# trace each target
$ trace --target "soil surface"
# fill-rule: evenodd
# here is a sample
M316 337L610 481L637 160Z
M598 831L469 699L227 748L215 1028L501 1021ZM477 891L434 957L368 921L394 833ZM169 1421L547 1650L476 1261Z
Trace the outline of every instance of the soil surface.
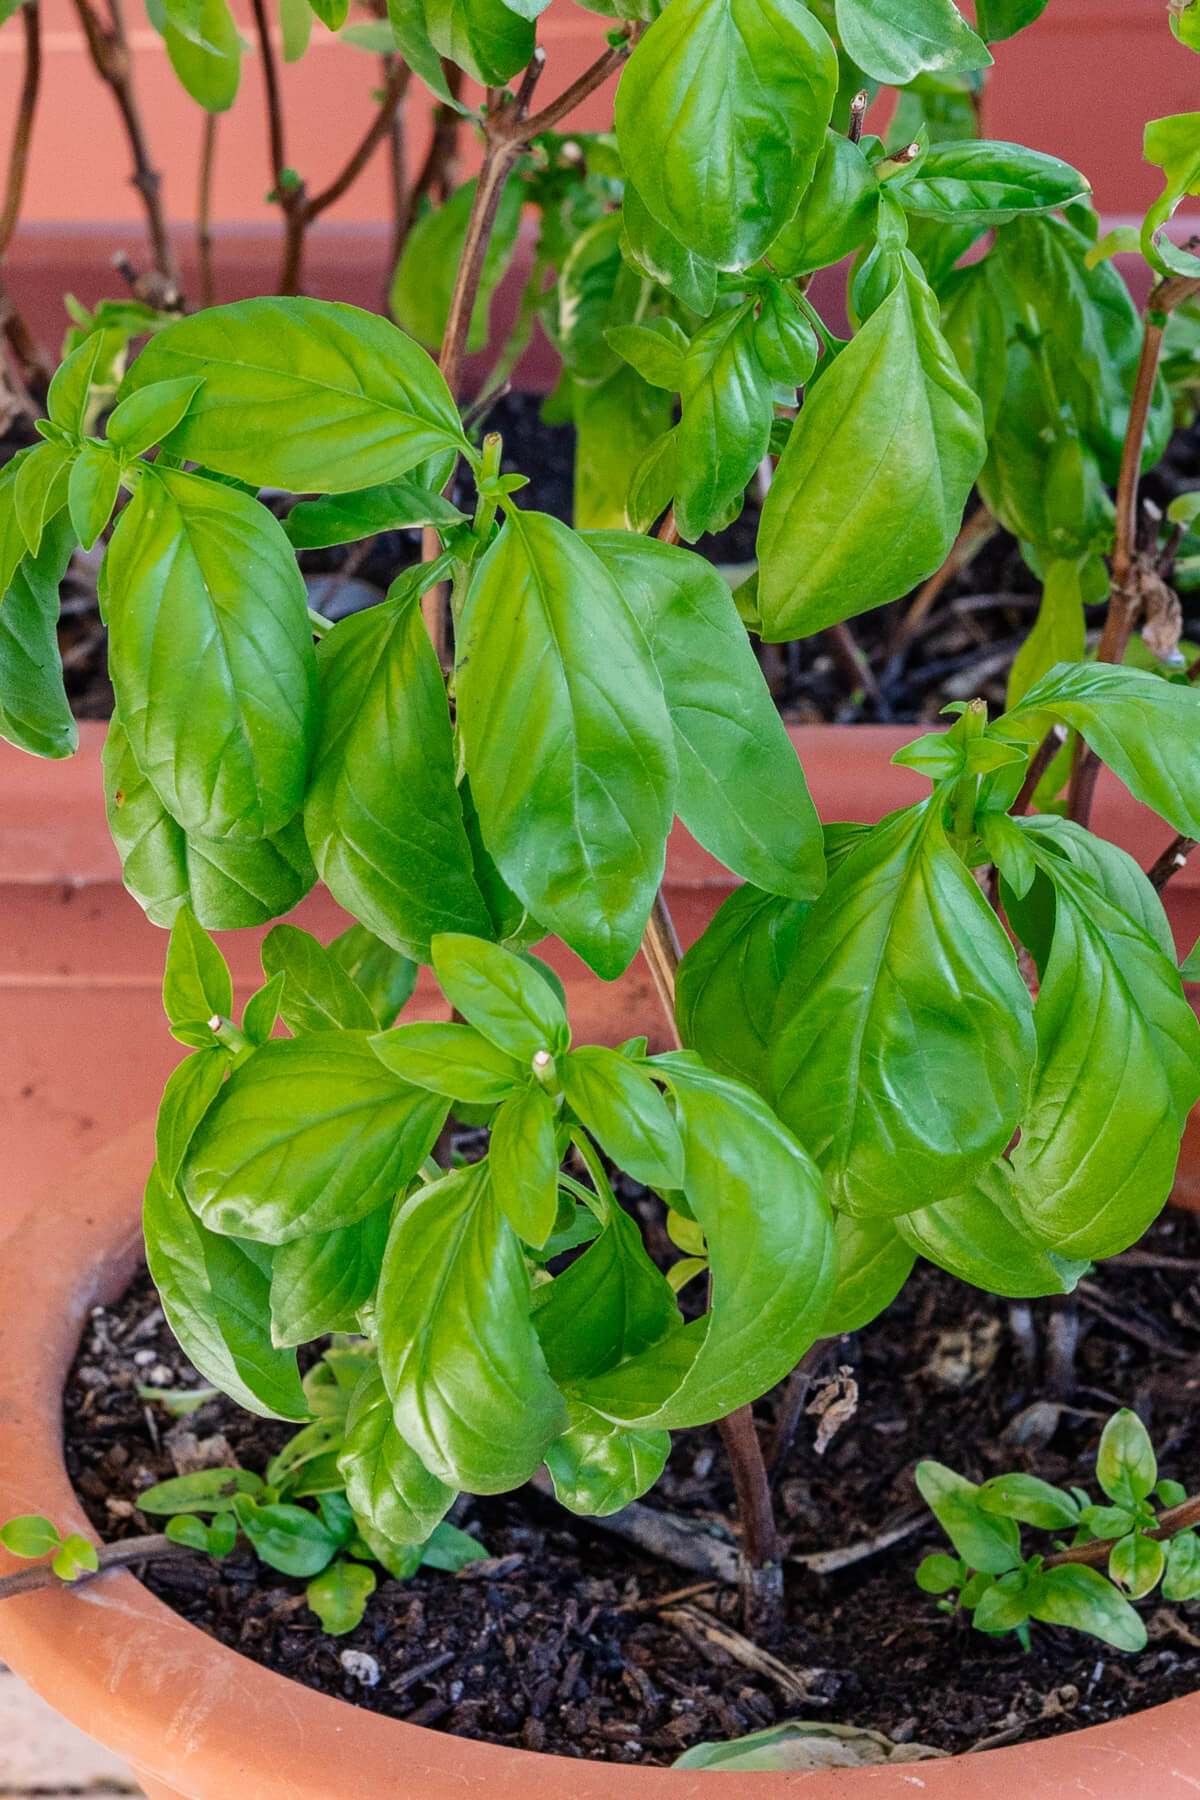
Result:
M1168 1212L1137 1248L1086 1277L1075 1301L1079 1348L1057 1399L1047 1369L1029 1367L1023 1341L1040 1361L1073 1315L1058 1302L1032 1302L1032 1334L1008 1306L921 1263L895 1305L869 1329L830 1345L818 1400L840 1372L857 1383L857 1406L818 1455L815 1416L806 1415L778 1474L778 1509L788 1548L785 1630L765 1662L736 1637L737 1596L659 1561L528 1489L507 1497L465 1500L456 1518L491 1554L457 1576L423 1570L404 1584L382 1576L361 1625L345 1638L328 1638L304 1603L302 1585L261 1566L240 1546L220 1566L202 1558L147 1566L143 1578L159 1598L211 1636L293 1679L379 1712L468 1737L594 1760L665 1764L700 1740L725 1740L792 1718L879 1729L896 1741L957 1752L1067 1732L1186 1694L1200 1685L1200 1606L1144 1601L1150 1646L1134 1656L1061 1629L1035 1626L1031 1650L982 1636L916 1588L912 1572L927 1550L946 1547L913 1488L915 1462L933 1456L975 1479L1018 1469L1091 1488L1097 1435L1111 1410L1131 1405L1150 1426L1163 1474L1200 1487L1200 1219ZM135 1510L141 1490L206 1458L260 1470L290 1432L216 1399L181 1421L137 1398L137 1384L183 1387L198 1380L177 1349L145 1275L116 1307L95 1312L66 1387L66 1461L95 1528L108 1540L160 1527ZM647 1502L731 1532L732 1488L715 1431L678 1433L668 1470ZM832 1575L816 1575L797 1560L913 1524L897 1543ZM647 1201L635 1200L653 1251L656 1227ZM778 1393L756 1409L768 1440Z
M974 553L929 602L920 591L851 621L848 627L786 644L758 646L762 666L777 703L789 723L935 720L947 702L980 696L1002 711L1009 667L1036 614L1040 589L1010 533L985 527L973 540ZM499 400L481 424L504 437L503 470L530 476L521 503L571 521L575 433L571 425L546 425L538 396L511 393ZM392 579L421 556L419 532L387 532L360 544L301 554L311 605L332 620L381 601ZM106 635L96 606L95 585L103 544L75 556L65 585L61 641L68 694L78 717L106 719L113 706L106 662ZM1200 429L1178 431L1163 462L1144 486L1144 493L1163 508L1177 493L1200 485ZM694 546L738 581L750 570L758 524L758 504L752 494L742 515L731 528ZM1186 637L1200 633L1200 594L1182 595ZM291 496L263 496L280 514L289 510ZM0 443L0 462L20 446L17 438ZM1089 622L1098 635L1104 608L1093 608ZM469 482L460 474L462 504L470 505ZM978 512L972 500L967 521Z

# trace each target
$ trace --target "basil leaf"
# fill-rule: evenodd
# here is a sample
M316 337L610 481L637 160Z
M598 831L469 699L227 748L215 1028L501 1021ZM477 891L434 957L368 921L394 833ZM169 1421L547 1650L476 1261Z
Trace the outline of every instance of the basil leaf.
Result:
M235 1497L233 1510L238 1523L258 1557L270 1567L290 1576L303 1578L318 1574L331 1562L340 1546L336 1537L313 1512L299 1506L284 1504L262 1504L246 1494Z
M669 291L683 304L704 318L711 313L716 302L717 272L715 264L691 250L653 217L627 174L621 212L621 253L640 270Z
M200 1049L179 1064L168 1079L160 1102L156 1125L156 1150L158 1167L165 1185L172 1186L194 1132L223 1085L230 1063L229 1055L222 1045Z
M1007 1475L994 1477L980 1485L977 1502L986 1511L1027 1523L1041 1529L1054 1530L1072 1529L1079 1523L1080 1509L1078 1502L1068 1493L1035 1476L1018 1472Z
M418 968L414 963L384 943L362 925L353 925L331 942L328 949L365 996L373 1011L376 1023L385 1028L391 1025L415 989Z
M114 716L103 750L103 766L109 826L122 861L124 883L155 925L170 925L182 904L190 904L198 920L209 929L222 930L256 926L291 910L315 883L316 875L299 820L294 820L275 836L250 842L189 835L173 820L135 762L119 717Z
M1042 1622L1075 1628L1125 1651L1138 1652L1146 1647L1147 1637L1145 1625L1135 1609L1099 1571L1086 1565L1061 1565L1042 1573L1030 1604L1030 1616Z
M855 1219L841 1211L834 1217L838 1272L836 1285L822 1325L821 1337L832 1337L863 1328L888 1307L906 1282L916 1259L916 1253L898 1233L895 1221L881 1218Z
M979 139L933 145L925 155L916 174L897 190L904 210L922 216L953 219L961 223L1000 224L1022 213L1052 211L1090 197L1091 189L1084 176L1060 159L1016 144Z
M1002 1574L1021 1565L1019 1528L1015 1520L985 1510L980 1502L980 1487L933 1459L918 1463L915 1473L916 1487L968 1568L991 1574Z
M1018 651L1010 672L1007 695L1007 707L1014 708L1025 693L1053 667L1062 662L1083 662L1086 652L1086 622L1084 614L1080 559L1055 558L1046 569L1042 597L1034 627Z
M68 511L72 527L82 547L89 551L110 521L120 490L121 465L119 459L104 445L86 443L71 466L68 484Z
M923 72L956 72L989 67L993 60L985 44L963 18L951 0L836 0L837 31L843 50L862 71L887 85L903 87Z
M163 443L164 450L228 476L298 492L344 493L399 477L441 450L466 448L458 415L441 375L424 351L387 321L347 305L301 298L260 298L209 309L168 326L140 353L122 384L120 399L156 381L201 375L204 380L187 413Z
M792 212L814 169L837 90L837 56L824 29L798 0L674 0L638 42L623 72L614 107L618 139L625 164L635 170L640 196L650 213L683 244L722 269L745 270L766 250Z
M772 1020L782 982L809 909L809 903L766 893L747 884L725 901L700 937L684 955L677 974L676 1015L683 1043L698 1051L712 1070L740 1079L761 1093L766 1093Z
M323 1630L330 1635L343 1635L353 1630L361 1623L367 1602L377 1586L374 1572L359 1563L340 1558L309 1582L305 1595L308 1606L317 1614Z
M1138 863L1128 853L1071 820L1054 816L1036 816L1016 822L1024 838L1032 838L1062 857L1097 883L1108 901L1137 924L1150 937L1170 962L1175 960L1174 938L1161 900Z
M779 275L794 276L831 266L861 247L873 231L879 206L879 181L862 148L840 132L827 130L813 178L800 200L799 207L767 250L767 260Z
M418 1022L404 1024L371 1038L371 1047L384 1065L406 1082L472 1105L494 1105L517 1093L529 1080L529 1069L473 1028L461 1023Z
M333 1331L358 1331L358 1313L375 1291L390 1225L391 1209L386 1203L352 1225L300 1237L279 1246L272 1260L270 1307L272 1341L279 1345L301 1345Z
M297 549L320 548L359 540L386 531L433 526L448 532L463 522L465 516L440 494L432 493L413 478L402 478L354 492L322 497L294 505L283 524L290 543Z
M466 107L452 93L447 83L441 57L432 44L424 0L387 0L387 12L397 46L405 61L414 73L436 98L459 112L466 112Z
M35 447L20 459L15 472L13 494L16 519L30 554L36 557L40 551L43 533L47 526L67 504L70 474L75 453L62 443L46 442Z
M478 180L472 177L455 189L443 204L419 217L408 235L389 288L388 307L397 324L426 347L437 352L445 335L454 286L462 258ZM514 255L520 226L523 188L512 180L502 190L487 246L466 342L467 353L481 352L488 344L490 302Z
M136 761L178 824L191 833L245 840L272 835L294 817L303 798L315 727L316 677L304 586L282 530L267 510L249 497L195 475L146 467L112 537L105 563L109 597L110 670L125 733Z
M976 0L976 19L979 32L990 43L1010 38L1036 20L1045 9L1049 0Z
M595 1518L612 1514L653 1487L665 1467L671 1444L669 1432L657 1430L631 1429L619 1426L578 1401L568 1402L568 1430L548 1447L545 1458L558 1502L575 1513Z
M563 1002L545 975L526 959L497 945L455 934L442 934L433 941L432 963L447 1001L487 1039L519 1063L528 1065L539 1052L559 1053L569 1045L569 1032Z
M530 62L535 48L535 28L530 18L522 17L498 0L424 0L424 17L433 49L485 86L501 86Z
M174 72L187 94L210 114L224 113L232 106L238 92L243 42L227 0L199 0L198 4L181 7L168 0L147 0L147 16L153 28L161 34Z
M169 1324L187 1357L205 1379L256 1415L303 1420L309 1415L293 1352L274 1348L264 1330L268 1312L268 1279L237 1241L214 1235L197 1218L175 1190L167 1186L157 1168L151 1172L145 1194L143 1220L148 1266Z
M0 736L31 754L59 760L73 754L78 744L78 731L64 687L57 633L60 587L75 543L68 520L61 516L48 526L36 555L29 554L17 521L12 495L13 481L6 472L0 479L0 580L6 570L9 576L0 590Z
M233 1008L233 983L225 958L189 907L183 906L175 917L168 944L162 989L164 1010L171 1025L201 1025L209 1033L204 1042L211 1042L212 1035L207 1022L215 1015L225 1019L231 1017Z
M368 1001L335 957L309 933L291 925L281 924L269 931L261 947L261 961L265 977L283 974L284 983L279 1005L279 1014L294 1035L344 1029L373 1031L377 1022Z
M773 642L803 636L902 594L943 562L959 529L966 500L984 457L980 403L964 381L940 330L935 296L907 263L902 278L812 390L789 437L762 512L758 542L760 568L758 598L764 637Z
M1091 1265L1086 1261L1069 1262L1042 1248L1016 1230L1002 1202L1008 1179L1008 1165L1000 1162L984 1173L970 1191L909 1212L895 1220L895 1228L907 1244L929 1261L983 1291L1011 1298L1027 1298L1070 1293Z
M375 1532L397 1546L423 1544L453 1502L456 1492L430 1474L395 1428L391 1406L378 1368L372 1368L362 1376L351 1398L344 1444L337 1464L346 1486L346 1495L360 1528L364 1519Z
M607 343L651 385L673 392L679 390L683 365L690 341L676 320L667 315L640 324L612 327L604 333Z
M539 1086L531 1085L504 1101L493 1120L488 1159L495 1196L518 1237L535 1248L543 1247L554 1229L558 1210L559 1153L556 1138L556 1110L550 1095Z
M318 654L324 721L305 809L305 827L318 870L336 900L385 942L417 961L428 961L431 935L456 929L490 936L491 920L476 883L455 782L454 744L444 682L418 606L406 596L402 602L374 608L343 621L322 642Z
M789 1372L818 1334L835 1287L836 1261L830 1206L813 1163L768 1107L751 1090L710 1072L690 1057L675 1055L653 1059L674 1090L685 1154L684 1194L706 1237L712 1277L712 1311L656 1346L578 1384L573 1395L615 1421L631 1425L675 1429L719 1417L760 1395Z
M679 769L676 811L697 840L731 870L764 889L799 899L813 899L824 881L820 826L794 747L786 734L726 585L710 565L686 550L624 533L588 533L586 541L611 573L648 643L669 711Z
M840 865L806 921L776 1009L771 1075L780 1116L799 1130L824 1173L836 1205L858 1215L895 1215L963 1191L1007 1144L1022 1116L1035 1054L1031 1003L1004 930L945 836L936 798L881 825Z
M600 1046L585 1046L568 1053L558 1068L566 1101L607 1155L635 1180L663 1191L683 1186L683 1150L676 1124L665 1100L645 1069L629 1062L616 1051Z
M530 1283L520 1243L499 1206L485 1163L452 1172L414 1196L397 1217L384 1262L377 1304L379 1361L398 1430L432 1475L475 1493L503 1492L528 1480L565 1424L565 1405L549 1374L530 1319Z
M671 425L674 408L668 395L644 381L632 367L620 366L597 385L576 382L573 391L576 449L573 520L577 531L625 525L630 484L630 470Z
M614 1369L623 1359L636 1356L675 1333L681 1324L677 1302L668 1282L648 1256L636 1223L617 1206L610 1206L601 1233L592 1245L550 1283L535 1289L533 1321L553 1379L564 1385Z
M690 542L727 524L741 509L745 489L767 451L774 412L774 388L760 357L752 303L747 302L729 312L718 313L693 339L681 365L681 419L676 431L676 519L680 535Z
M587 544L547 514L513 512L480 566L468 596L458 654L458 719L484 842L510 887L544 926L555 931L600 975L613 979L635 955L664 866L676 774L670 721L648 648L607 569Z
M202 1220L214 1229L274 1244L352 1224L389 1201L410 1181L432 1148L446 1113L445 1102L395 1079L372 1053L365 1032L342 1032L267 1043L235 1071L191 1143L182 1178L186 1194Z

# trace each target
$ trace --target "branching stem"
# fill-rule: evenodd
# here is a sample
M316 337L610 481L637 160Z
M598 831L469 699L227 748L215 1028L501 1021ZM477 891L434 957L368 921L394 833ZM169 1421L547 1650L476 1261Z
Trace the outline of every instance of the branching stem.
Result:
M1155 1526L1146 1533L1149 1537L1163 1541L1200 1524L1200 1495L1193 1495L1176 1505L1158 1514ZM1117 1539L1101 1539L1088 1544L1073 1547L1046 1557L1044 1565L1046 1569L1071 1564L1085 1564L1096 1565L1106 1563Z
M145 1562L195 1555L194 1551L178 1544L160 1533L126 1539L98 1549L98 1570L83 1570L73 1581L63 1581L54 1573L50 1562L40 1562L0 1579L0 1602L25 1593L48 1589L74 1589L113 1569L125 1568Z

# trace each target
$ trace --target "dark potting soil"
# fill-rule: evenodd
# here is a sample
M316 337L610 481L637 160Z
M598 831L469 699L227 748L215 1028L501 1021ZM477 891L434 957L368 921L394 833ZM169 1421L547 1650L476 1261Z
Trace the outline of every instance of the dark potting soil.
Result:
M761 662L775 700L789 723L882 721L929 722L951 701L983 696L997 711L1003 708L1009 667L1035 616L1040 589L1011 535L997 528L962 569L947 581L927 610L910 595L849 622L849 636L826 633L786 644L758 646ZM575 436L573 427L542 422L540 397L516 392L500 399L481 423L504 437L504 472L520 471L531 477L520 503L571 521ZM382 600L391 581L421 555L419 532L387 532L361 544L302 554L311 605L333 620ZM106 635L96 606L95 583L103 546L76 554L65 585L61 642L68 693L77 717L105 719L112 713L112 692L106 672ZM1177 431L1167 456L1144 490L1163 507L1177 493L1200 485L1200 430ZM754 558L759 507L753 494L733 527L694 546L701 554L732 571L743 570ZM1184 594L1185 636L1200 633L1200 595ZM281 496L271 503L286 512L291 497ZM0 462L20 444L0 445ZM1099 631L1103 609L1093 609L1092 624ZM469 482L462 476L462 500L469 504Z
M1062 1733L1162 1702L1200 1686L1200 1606L1144 1602L1150 1645L1135 1656L1059 1628L1035 1627L1031 1650L980 1635L916 1588L912 1572L926 1551L946 1546L914 1493L913 1466L931 1456L976 1479L1016 1469L1090 1487L1098 1432L1112 1409L1132 1405L1151 1427L1163 1474L1200 1486L1200 1219L1169 1212L1134 1251L1099 1268L1080 1285L1075 1374L1061 1398L1049 1398L1045 1371L1027 1366L1008 1306L922 1264L889 1312L867 1330L831 1345L822 1393L840 1373L857 1383L857 1405L819 1455L814 1416L805 1416L778 1476L778 1510L787 1542L786 1626L766 1662L738 1637L736 1595L662 1562L532 1491L464 1502L458 1520L491 1554L457 1576L423 1570L404 1584L383 1576L359 1628L344 1638L327 1637L303 1600L303 1586L262 1566L240 1546L219 1566L202 1557L147 1565L143 1577L154 1594L209 1635L295 1680L370 1709L459 1735L594 1760L668 1764L696 1741L728 1739L792 1718L879 1729L896 1741L956 1752ZM66 1462L96 1530L110 1540L160 1526L136 1512L140 1491L209 1460L261 1470L289 1433L216 1399L182 1420L138 1399L137 1385L184 1387L198 1380L176 1347L145 1275L116 1306L94 1312L66 1387ZM732 1488L716 1433L679 1433L666 1474L646 1503L732 1531ZM898 1542L829 1576L814 1574L797 1560L907 1527ZM1036 1343L1054 1341L1052 1301L1031 1304ZM756 1408L767 1436L778 1393Z

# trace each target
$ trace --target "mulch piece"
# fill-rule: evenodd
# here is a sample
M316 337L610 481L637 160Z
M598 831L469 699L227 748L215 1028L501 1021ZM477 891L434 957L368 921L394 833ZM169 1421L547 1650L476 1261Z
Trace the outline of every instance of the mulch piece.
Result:
M697 1740L727 1739L797 1716L853 1725L954 1752L1058 1734L1168 1700L1200 1685L1200 1606L1146 1602L1149 1648L1129 1656L1079 1634L1035 1626L1032 1651L981 1636L916 1588L912 1571L927 1550L945 1546L932 1520L890 1549L827 1577L788 1565L786 1630L770 1651L801 1679L807 1700L769 1671L736 1663L696 1629L696 1610L737 1626L736 1596L716 1590L678 1597L698 1579L656 1561L530 1491L463 1502L459 1521L486 1545L491 1561L458 1577L425 1570L403 1584L383 1577L360 1626L346 1638L328 1638L304 1603L302 1585L261 1566L240 1548L218 1566L203 1559L147 1567L146 1585L197 1628L296 1681L390 1716L459 1735L586 1759L666 1765ZM829 1371L849 1370L858 1386L858 1406L818 1456L815 1417L806 1417L778 1479L778 1509L792 1557L841 1547L905 1521L918 1509L912 1470L921 1457L936 1457L974 1479L1022 1468L1058 1483L1088 1485L1101 1423L1119 1405L1134 1406L1151 1428L1164 1474L1200 1487L1200 1220L1168 1212L1131 1256L1096 1269L1080 1306L1076 1383L1060 1402L1025 1362L1008 1306L921 1264L898 1301L873 1327L831 1346ZM96 1530L109 1540L158 1526L136 1511L138 1492L208 1454L261 1471L290 1429L250 1417L220 1398L180 1421L138 1399L137 1385L186 1386L198 1379L178 1351L144 1274L116 1306L94 1312L66 1387L66 1462ZM667 1472L648 1502L728 1529L733 1493L715 1431L678 1433ZM1030 1306L1038 1344L1056 1301ZM776 1403L770 1396L757 1410L765 1427Z

